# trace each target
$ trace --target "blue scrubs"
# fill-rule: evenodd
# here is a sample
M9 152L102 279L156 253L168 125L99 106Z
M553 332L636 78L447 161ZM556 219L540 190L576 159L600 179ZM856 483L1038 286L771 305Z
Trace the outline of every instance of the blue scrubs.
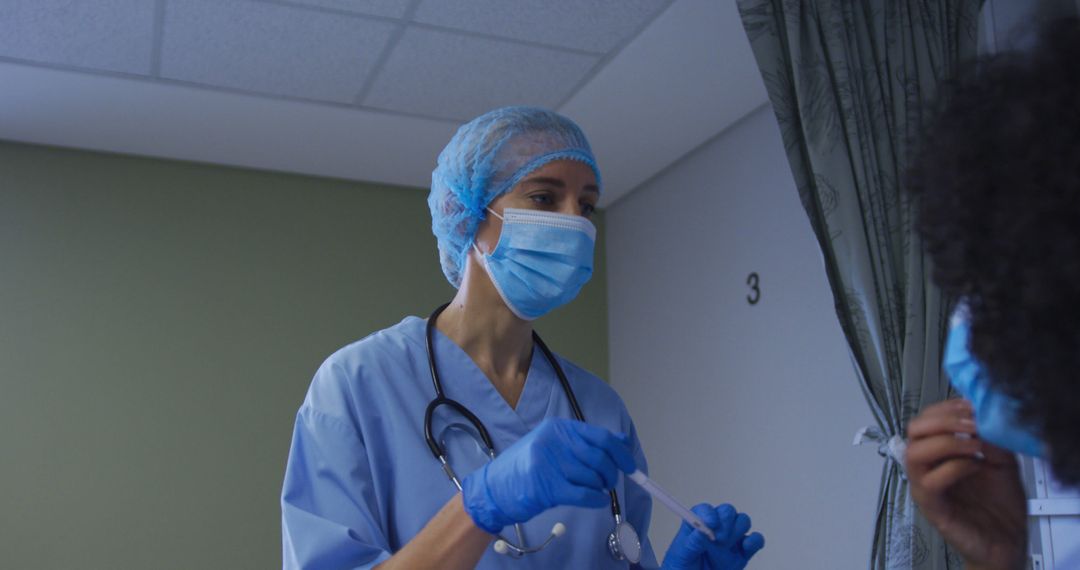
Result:
M434 393L427 361L424 319L412 317L344 348L329 357L318 370L297 416L282 493L283 567L313 569L372 568L408 543L457 492L426 445L423 430L424 411ZM447 396L462 403L481 419L500 453L548 417L574 417L554 370L537 347L517 409L511 408L469 356L450 339L436 331L434 337L436 360ZM529 546L541 544L557 521L566 524L567 532L542 551L516 560L487 548L477 569L615 569L629 566L610 557L606 540L614 525L609 506L599 509L560 507L545 512L523 525ZM631 436L636 464L645 471L645 459L630 417L621 399L606 383L564 359L559 358L588 423ZM639 487L622 479L617 488L624 516L642 536L642 568L657 568L655 555L647 537L652 501ZM449 460L462 478L478 464L476 445L452 426L469 425L446 414L435 422L438 437L447 441ZM503 533L516 543L512 526Z

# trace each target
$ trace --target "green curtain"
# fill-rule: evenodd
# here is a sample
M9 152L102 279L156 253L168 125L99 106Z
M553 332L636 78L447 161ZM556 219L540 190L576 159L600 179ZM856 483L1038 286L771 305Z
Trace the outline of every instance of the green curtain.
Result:
M930 281L930 270L913 227L913 210L900 186L909 155L909 143L918 136L927 118L928 104L963 61L975 55L978 17L983 0L739 0L738 6L773 107L804 208L820 246L842 329L847 339L862 388L878 425L868 430L885 459L870 567L874 569L959 569L963 565L914 508L901 465L905 425L922 407L948 397L949 387L940 365L948 305Z

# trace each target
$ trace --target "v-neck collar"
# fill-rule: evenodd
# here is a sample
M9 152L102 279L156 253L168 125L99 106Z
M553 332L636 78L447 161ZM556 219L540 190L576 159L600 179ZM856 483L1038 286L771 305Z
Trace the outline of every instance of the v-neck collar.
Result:
M438 367L444 391L449 398L457 400L467 407L483 421L490 431L504 432L513 437L508 444L524 435L542 421L548 411L555 381L555 372L539 347L534 345L529 371L516 408L511 407L471 357L451 339L436 328L433 337L436 363ZM427 320L423 320L422 331L426 335ZM492 437L500 438L493 432Z

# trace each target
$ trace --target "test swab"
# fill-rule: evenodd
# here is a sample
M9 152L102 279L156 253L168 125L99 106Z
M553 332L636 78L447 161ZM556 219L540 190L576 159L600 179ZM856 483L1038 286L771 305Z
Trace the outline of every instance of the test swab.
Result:
M653 497L663 503L666 507L684 520L694 528L708 537L710 541L715 541L715 533L702 520L639 470L635 471L627 476Z

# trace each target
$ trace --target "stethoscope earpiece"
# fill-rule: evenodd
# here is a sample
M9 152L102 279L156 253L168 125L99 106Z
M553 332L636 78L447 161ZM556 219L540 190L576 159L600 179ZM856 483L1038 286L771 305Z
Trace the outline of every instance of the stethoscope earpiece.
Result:
M566 530L566 526L561 522L557 522L552 528L548 538L539 547L519 547L500 537L496 540L493 546L493 550L499 554L508 555L518 558L526 554L538 552L548 546L550 543L564 534ZM524 543L519 525L515 525L520 540Z

